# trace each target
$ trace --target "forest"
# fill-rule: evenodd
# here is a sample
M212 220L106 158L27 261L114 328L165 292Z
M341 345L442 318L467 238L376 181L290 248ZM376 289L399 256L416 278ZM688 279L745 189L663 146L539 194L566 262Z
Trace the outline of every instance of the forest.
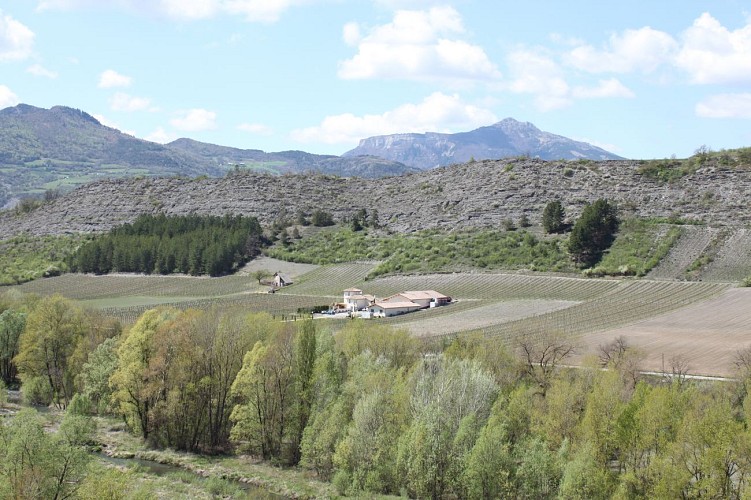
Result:
M314 321L278 322L265 313L159 308L147 311L129 328L60 297L7 294L0 297L0 375L7 386L20 383L26 402L65 408L67 417L55 434L45 434L29 409L1 421L0 434L0 498L17 498L41 485L64 498L97 487L113 490L113 498L127 498L127 490L102 484L106 480L118 485L118 473L94 477L81 454L88 418L94 415L118 415L148 446L211 454L249 453L272 463L306 469L334 485L341 495L368 496L378 493L423 498L744 498L751 495L751 396L751 351L738 352L734 381L691 381L678 364L662 376L644 376L639 371L640 352L621 340L602 346L598 354L576 370L565 365L577 348L571 340L549 332L513 345L472 336L430 343L378 323L353 320L333 334ZM52 459L25 460L34 438L41 455Z
M70 271L102 274L112 272L129 272L165 274L178 273L216 276L231 273L260 253L264 241L262 228L256 218L240 216L168 216L162 215L141 215L133 222L116 227L106 234L82 245L69 259Z

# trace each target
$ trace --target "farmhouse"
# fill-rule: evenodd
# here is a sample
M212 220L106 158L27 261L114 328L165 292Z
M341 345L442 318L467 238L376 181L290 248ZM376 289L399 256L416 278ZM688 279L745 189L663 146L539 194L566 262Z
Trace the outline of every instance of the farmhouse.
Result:
M345 293L344 299L344 303L349 311L357 311L365 309L375 301L375 297L372 295L355 294L347 296Z
M332 310L345 310L351 313L362 311L361 317L388 317L412 312L423 309L432 308L449 304L452 298L434 290L401 292L379 300L372 295L364 294L360 288L349 288L343 291L343 302L332 306Z
M281 288L293 284L292 280L278 272L273 275L272 286L275 288Z

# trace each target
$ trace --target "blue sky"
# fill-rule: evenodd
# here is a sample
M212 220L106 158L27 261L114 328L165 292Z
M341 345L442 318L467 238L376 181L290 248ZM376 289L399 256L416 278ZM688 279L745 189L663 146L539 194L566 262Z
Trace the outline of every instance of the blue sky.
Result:
M490 124L507 117L531 122L544 130L591 143L630 158L687 157L703 144L717 150L751 145L751 3L739 0L698 1L676 0L613 2L530 0L524 2L456 0L437 2L426 0L5 0L0 6L0 109L21 102L42 107L65 105L85 110L106 124L142 138L164 143L182 136L228 146L276 151L298 149L318 153L341 154L368 136L401 132L459 132Z

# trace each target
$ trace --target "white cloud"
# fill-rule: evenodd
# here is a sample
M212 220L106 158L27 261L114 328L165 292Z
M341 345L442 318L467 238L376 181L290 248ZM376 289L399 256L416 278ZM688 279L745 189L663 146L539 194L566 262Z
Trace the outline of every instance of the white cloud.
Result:
M572 103L570 87L566 81L559 65L550 57L537 51L526 49L519 49L510 53L507 62L512 74L512 79L508 87L514 93L526 93L535 95L534 104L540 111L549 111L566 107Z
M423 80L497 80L501 75L497 68L490 60L482 48L455 38L464 33L463 22L458 12L450 7L435 7L428 10L418 11L402 10L395 12L392 22L370 29L364 37L358 24L352 23L345 25L342 36L347 44L357 44L358 52L351 58L340 62L338 74L343 79L364 79L377 78Z
M5 85L0 85L0 109L16 105L20 103L19 97L14 93Z
M238 124L237 129L243 131L253 134L268 136L273 134L273 130L269 127L265 125L256 123L243 123L239 125Z
M132 78L121 74L113 70L109 69L101 73L98 86L101 88L105 88L126 87L130 86L132 82Z
M575 87L572 92L574 98L582 99L605 98L610 98L614 97L621 98L635 98L635 93L625 86L618 80L614 78L606 80L601 80L597 87Z
M575 100L603 98L632 98L636 95L616 78L600 80L596 86L588 86L580 85L572 87L567 81L563 68L555 61L551 55L541 50L522 48L510 53L507 61L512 77L507 87L511 92L534 95L534 106L541 111L550 111L570 106Z
M319 125L293 131L291 135L294 140L305 143L317 142L329 144L339 144L356 145L360 139L376 135L414 132L419 133L428 131L439 132L450 132L475 128L497 122L497 117L490 111L462 101L458 95L447 95L436 91L418 104L405 104L383 114L358 116L348 113L326 117Z
M117 111L133 112L147 110L153 110L150 99L141 97L137 97L121 92L116 92L110 100L110 106L112 110Z
M219 2L216 0L161 0L161 9L164 14L171 18L185 20L195 20L213 17L219 9Z
M295 5L303 4L308 0L43 0L38 3L38 10L68 10L80 8L111 8L152 15L163 16L173 19L184 21L207 19L222 14L239 15L251 22L263 22L267 23L276 22L286 10Z
M602 49L597 49L590 45L582 45L569 52L565 58L566 62L579 69L595 73L605 72L620 73L627 73L637 71L647 73L652 72L662 65L671 61L678 48L678 44L669 34L647 27L635 30L627 30L620 34L615 34L610 37L608 44Z
M697 104L695 108L696 114L701 117L712 118L742 118L746 119L751 118L751 93L742 93L738 94L721 94L712 96Z
M159 127L154 131L145 137L145 141L146 140L158 143L165 144L175 140L179 137L172 133L166 132L163 127Z
M192 109L180 112L178 117L170 121L173 126L179 130L186 131L201 131L215 129L217 128L216 121L217 113L203 109Z
M35 64L27 68L27 72L36 76L43 77L51 79L55 79L58 77L58 73L50 70L46 68L39 64Z
M699 84L720 84L724 83L737 84L751 84L751 19L745 26L734 31L730 31L708 13L704 13L694 21L693 25L683 33L683 45L677 57L676 64L690 74L691 82Z
M0 9L0 62L8 61L21 60L28 58L32 52L35 35L30 29L15 19L8 15L4 15Z

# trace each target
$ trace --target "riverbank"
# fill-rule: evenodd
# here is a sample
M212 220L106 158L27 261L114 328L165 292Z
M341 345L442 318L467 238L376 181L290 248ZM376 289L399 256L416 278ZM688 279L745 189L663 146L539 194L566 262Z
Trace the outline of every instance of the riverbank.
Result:
M95 417L97 428L96 439L102 448L101 453L109 457L121 459L136 459L149 461L176 467L204 478L217 478L254 486L271 493L270 498L308 499L337 497L338 495L333 485L317 480L312 473L299 468L277 467L246 455L232 456L207 456L169 450L152 450L147 448L141 439L127 432L122 422L110 417Z

